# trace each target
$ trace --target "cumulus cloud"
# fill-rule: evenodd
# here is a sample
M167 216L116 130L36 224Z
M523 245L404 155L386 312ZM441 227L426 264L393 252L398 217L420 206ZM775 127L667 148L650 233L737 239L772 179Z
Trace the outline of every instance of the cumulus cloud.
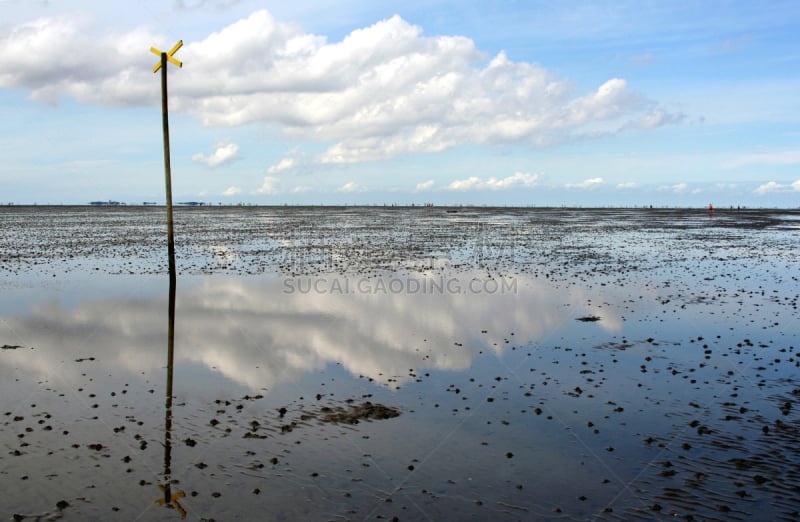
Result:
M356 182L351 181L346 183L340 187L335 191L345 193L350 193L359 191L364 190Z
M647 129L680 121L682 116L669 113L650 100L630 90L623 78L612 78L587 93L576 93L573 84L534 63L512 61L504 52L488 59L464 36L424 36L422 28L395 16L351 32L340 41L330 42L323 36L306 33L297 25L279 22L263 9L197 41L187 41L179 54L186 67L170 75L171 110L186 112L209 126L237 126L255 122L278 124L288 138L321 142L328 148L312 160L320 163L343 164L384 159L407 153L436 152L464 144L518 143L539 147L618 132L630 128ZM167 50L174 42L141 28L106 36L74 18L46 18L11 28L0 41L0 86L26 89L32 98L52 102L69 95L84 103L121 106L158 104L159 90L151 68L157 58L147 51L152 44Z
M262 185L257 190L256 188L256 193L261 194L268 194L270 195L279 193L278 185L280 184L280 180L278 178L270 176L264 177Z
M284 158L274 165L270 166L267 170L268 173L273 174L293 168L296 164L296 160L293 158Z
M565 185L566 188L589 189L595 188L605 183L602 177L597 177L591 178L578 183L569 183Z
M682 113L669 113L661 109L657 109L649 112L636 119L632 119L628 126L643 129L653 129L659 127L680 123L686 119L686 116Z
M418 183L416 186L415 190L418 192L422 191L426 191L432 189L435 184L435 180L426 180L428 181Z
M25 89L33 100L54 104L64 95L74 96L80 102L104 105L138 105L156 102L160 96L158 88L153 89L152 66L158 58L146 51L150 47L144 42L161 43L163 39L141 28L119 35L95 36L88 20L64 16L52 18L42 18L13 27L0 34L0 86Z
M621 182L623 183L618 183L616 186L617 189L627 189L639 187L637 182Z
M679 183L672 185L666 185L660 186L656 189L661 192L672 192L680 194L681 193L685 193L688 189L688 183Z
M237 158L239 147L233 143L222 143L215 145L215 150L210 156L203 153L197 153L192 156L192 160L204 163L212 168L231 162Z
M231 186L221 193L222 196L232 196L237 195L241 193L241 188L236 186Z
M790 184L782 184L774 181L770 181L761 185L754 190L755 194L761 195L769 193L795 191L800 191L800 179L799 179Z
M786 185L781 185L774 181L770 181L764 184L763 184L756 188L754 192L757 194L764 194L772 192L776 192L781 191L786 189Z
M446 189L456 191L481 190L500 190L515 187L535 187L541 177L537 174L533 174L518 172L513 175L500 179L493 177L485 180L476 176L470 177L464 180L457 180L450 183Z

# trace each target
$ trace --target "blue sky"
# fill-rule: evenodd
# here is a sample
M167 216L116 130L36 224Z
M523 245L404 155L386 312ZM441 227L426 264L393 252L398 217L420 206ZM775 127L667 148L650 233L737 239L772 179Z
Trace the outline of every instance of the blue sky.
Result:
M585 2L405 0L401 2L199 0L107 2L96 0L0 0L0 145L0 203L79 203L111 199L132 203L164 200L159 75L151 73L158 57L150 53L150 45L166 50L181 38L185 46L175 55L185 66L168 70L174 201L275 204L296 203L565 205L800 206L800 4L795 1L603 1Z

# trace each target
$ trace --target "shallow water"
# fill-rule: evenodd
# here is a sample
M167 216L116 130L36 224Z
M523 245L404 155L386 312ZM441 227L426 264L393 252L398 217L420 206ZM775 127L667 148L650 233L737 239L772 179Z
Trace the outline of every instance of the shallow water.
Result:
M798 212L669 210L305 208L180 208L176 215L178 273L171 405L166 399L168 279L162 208L10 208L0 209L0 416L0 515L36 518L150 520L188 519L363 520L539 520L691 518L699 520L794 519L800 507L798 341ZM163 503L166 483L173 498Z

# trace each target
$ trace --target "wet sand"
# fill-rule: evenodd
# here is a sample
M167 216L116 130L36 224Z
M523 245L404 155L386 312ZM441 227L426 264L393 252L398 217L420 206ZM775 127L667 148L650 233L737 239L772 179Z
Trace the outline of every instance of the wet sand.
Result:
M291 520L655 520L795 520L800 510L798 340L800 211L752 210L596 209L258 208L180 208L175 212L178 278L172 403L165 412L167 325L167 263L163 208L8 207L0 209L0 445L0 514L6 518L83 520L260 519Z

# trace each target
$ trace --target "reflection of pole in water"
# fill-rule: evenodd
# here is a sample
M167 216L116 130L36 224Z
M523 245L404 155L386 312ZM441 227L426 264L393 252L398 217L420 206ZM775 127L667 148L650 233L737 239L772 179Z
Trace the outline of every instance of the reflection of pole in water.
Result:
M185 497L185 493L178 490L174 495L171 490L172 479L171 474L172 424L174 350L174 331L176 288L176 276L174 271L170 271L169 278L168 330L167 361L167 374L165 408L164 469L163 485L158 486L163 493L163 497L156 502L162 505L175 507L180 513L182 517L186 517L186 512L179 503L179 499ZM170 252L170 265L174 267L174 252Z

